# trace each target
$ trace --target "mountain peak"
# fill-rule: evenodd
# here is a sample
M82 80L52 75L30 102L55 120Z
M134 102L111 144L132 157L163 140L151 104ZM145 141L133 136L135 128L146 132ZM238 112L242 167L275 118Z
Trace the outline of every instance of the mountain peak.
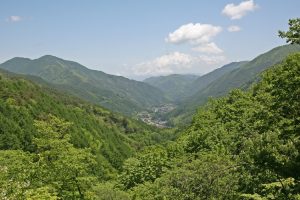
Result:
M94 103L99 104L114 111L123 113L129 115L144 110L145 108L150 108L155 105L159 105L169 101L167 97L165 97L162 91L154 87L142 82L133 81L123 77L119 77L112 75L106 74L103 72L89 69L79 63L63 59L50 55L46 55L39 58L23 62L21 61L1 64L0 68L16 73L37 76L58 88Z
M43 56L42 56L36 60L64 60L62 59L52 55L45 55Z

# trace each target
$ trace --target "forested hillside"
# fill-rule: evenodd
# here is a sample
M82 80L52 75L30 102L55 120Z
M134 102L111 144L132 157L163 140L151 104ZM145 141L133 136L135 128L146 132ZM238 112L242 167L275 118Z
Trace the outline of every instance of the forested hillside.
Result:
M122 165L122 160L131 155L137 145L143 142L157 142L163 140L151 136L159 136L152 130L144 132L143 125L115 115L99 107L90 105L63 95L58 96L55 91L50 91L23 79L1 73L1 124L0 178L1 184L1 198L10 199L177 199L299 199L300 192L299 157L300 105L299 101L300 91L300 52L289 56L286 60L263 73L262 80L251 87L250 91L233 90L225 97L212 100L197 112L190 127L184 131L176 141L145 148L136 155L128 159ZM116 178L117 169L121 169L120 175ZM149 140L143 136L149 136Z
M129 79L119 76L110 75L103 72L89 69L78 63L61 59L53 56L48 55L37 59L32 60L25 58L14 58L0 65L0 68L16 73L37 76L52 84L52 86L86 100L103 106L108 109L128 115L132 115L133 113L147 109L154 105L158 105L168 101L162 91L147 84Z
M112 179L121 168L123 160L131 156L137 151L147 145L155 144L171 138L168 130L161 131L137 121L129 119L97 106L89 104L81 100L61 93L47 87L40 86L17 75L1 71L0 76L0 157L0 200L6 196L10 199L22 199L27 195L47 194L52 192L62 198L70 195L74 198L84 195L84 191L79 192L75 185L83 190L87 189L86 180L90 186L93 181L102 181ZM24 193L25 189L30 193Z
M241 66L220 76L209 84L202 88L192 96L179 104L178 108L170 113L167 114L166 118L173 122L173 124L178 124L187 123L191 120L192 116L197 108L198 107L206 103L210 97L218 97L222 96L226 94L231 90L235 88L239 88L244 89L248 88L251 84L259 79L259 74L271 66L282 61L285 57L291 53L296 52L300 52L300 44L295 44L293 45L286 45L275 48L265 53L260 55L254 59L250 61L245 63L241 63Z
M246 61L242 61L240 62L234 62L227 64L204 75L196 79L187 89L188 90L190 90L192 95L193 95L201 90L205 88L211 83L221 77L225 74L229 73L232 71L241 67L248 62Z
M230 92L230 94L222 98L211 100L204 106L200 108L195 116L191 125L176 142L172 142L167 145L154 147L146 150L135 157L127 160L124 165L124 170L119 180L121 188L128 192L132 199L171 199L175 200L194 199L250 199L254 200L289 199L300 199L300 176L299 172L300 144L299 134L300 130L300 52L289 56L286 60L263 73L262 80L253 86L247 93L237 89Z

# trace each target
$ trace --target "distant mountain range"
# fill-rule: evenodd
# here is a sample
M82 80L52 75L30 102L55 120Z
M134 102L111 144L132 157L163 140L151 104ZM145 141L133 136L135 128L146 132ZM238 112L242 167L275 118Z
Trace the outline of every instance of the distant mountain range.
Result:
M272 66L280 62L288 55L300 51L300 45L286 45L277 47L265 53L258 56L252 60L248 62L231 63L220 68L206 75L200 77L196 80L192 84L191 88L196 88L197 92L183 101L178 105L177 109L167 114L166 118L170 120L170 119L176 124L180 123L184 123L191 120L192 116L200 105L202 105L208 101L209 97L218 97L222 96L226 94L231 90L235 88L240 88L245 89L249 87L251 83L257 81L260 77L260 73Z
M177 108L171 112L158 116L164 120L171 120L173 125L190 121L193 114L199 106L207 102L210 97L218 97L227 94L231 89L238 88L246 88L253 82L259 79L259 74L269 67L283 60L288 54L300 51L300 45L285 45L273 49L261 55L250 61L234 62L228 64L202 76L190 75L183 75L175 74L166 76L152 77L145 79L143 82L132 80L119 76L110 75L100 71L92 70L78 63L47 55L37 59L32 60L27 58L14 58L0 65L0 69L4 69L11 72L26 75L32 80L41 84L49 84L48 86L64 91L81 98L100 105L113 111L122 113L128 115L133 115L139 112L151 109L151 107L164 104L171 103L175 104Z
M233 62L223 66L208 73L202 76L190 75L186 75L174 74L166 76L150 77L143 81L161 90L172 100L176 103L179 103L186 100L195 94L202 89L207 87L211 83L225 74L233 70L248 62L244 61L242 62Z
M49 83L54 87L68 92L76 96L97 104L101 105L108 109L128 115L144 110L149 107L167 102L168 100L162 91L154 87L142 82L132 80L119 76L110 75L100 71L92 70L78 63L61 59L50 55L47 55L40 58L32 60L27 58L14 58L0 65L0 68L16 73L36 76L41 78Z
M167 97L168 97L175 102L179 102L185 97L190 95L190 91L186 89L200 76L192 75L187 75L173 74L171 75L165 76L151 77L144 80L144 82L156 87L164 92Z

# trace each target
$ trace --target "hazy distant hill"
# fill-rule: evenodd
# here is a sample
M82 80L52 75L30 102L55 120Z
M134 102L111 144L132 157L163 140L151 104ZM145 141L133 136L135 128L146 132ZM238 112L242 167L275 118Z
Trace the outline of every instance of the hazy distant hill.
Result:
M191 84L200 76L193 75L189 75L173 74L172 75L153 77L151 77L144 80L147 83L158 88L164 92L171 99L176 102L182 100L182 99L190 94L187 88Z
M144 80L144 82L156 87L161 90L171 99L176 103L179 103L184 100L193 95L202 89L208 86L210 83L219 78L226 73L238 68L248 62L245 61L241 62L232 62L202 76L190 75L186 75L174 74L166 76L151 77Z
M246 63L247 63L247 61L243 61L241 62L233 62L223 66L208 73L200 77L199 77L190 85L188 90L193 94L197 93L197 92L206 87L211 83L225 74L231 71L240 67Z
M48 82L75 95L91 102L99 104L109 109L129 115L137 111L144 110L149 107L166 102L167 100L162 91L145 83L132 80L119 76L110 75L103 72L89 69L78 63L61 59L53 56L48 55L37 59L32 60L27 58L14 58L0 65L0 68L16 73L38 76Z
M266 69L271 66L282 61L286 56L292 53L300 51L300 45L285 45L283 46L277 47L265 53L260 55L254 59L248 62L244 63L238 68L228 72L224 74L206 86L201 89L191 97L185 101L181 103L179 107L167 116L167 118L172 118L175 123L190 120L193 113L196 111L197 107L206 103L209 97L218 97L227 94L231 89L236 88L247 88L248 86L259 78L259 74Z

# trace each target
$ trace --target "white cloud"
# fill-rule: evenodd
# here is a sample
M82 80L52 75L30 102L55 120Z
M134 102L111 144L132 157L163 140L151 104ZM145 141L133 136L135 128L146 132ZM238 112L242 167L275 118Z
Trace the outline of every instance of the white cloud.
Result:
M205 43L209 42L212 38L222 31L222 28L218 26L214 26L210 24L202 24L198 23L194 24L190 23L188 24L183 25L176 30L174 32L170 33L166 39L167 42L172 43L180 43L189 42L195 44L201 43Z
M230 26L226 29L230 32L237 32L241 30L242 29L238 26L234 25Z
M222 11L222 15L223 14L229 17L233 20L235 19L239 19L246 15L248 12L256 10L258 7L258 5L253 2L255 1L251 0L247 0L240 3L241 4L236 5L232 3L231 4L227 4Z
M195 56L178 52L172 52L174 53L167 54L146 62L141 63L132 68L133 73L138 76L152 75L163 75L175 73L186 73L190 71L199 70L196 68L203 67L208 69L202 69L204 72L211 68L215 65L222 63L226 60L225 56L211 56L207 55Z
M11 16L8 18L7 19L8 22L18 22L22 20L23 19L19 16L14 15L12 16Z
M224 51L218 47L212 40L214 37L222 31L222 27L209 24L190 23L181 26L173 32L169 34L165 41L170 43L177 44L187 43L191 44L192 50L199 52L204 53L204 55L197 55L196 56L194 52L193 55L177 52L170 53L156 58L152 60L146 61L138 64L131 68L131 72L138 77L142 77L172 74L173 73L206 73L219 66L225 62L226 60L225 56L221 54ZM222 55L211 55L213 54L220 54Z
M172 52L174 53L167 54L150 61L144 62L137 65L133 68L134 73L137 75L158 74L168 74L173 73L174 68L189 68L191 65L193 61L193 57L187 54L185 54L178 52Z
M218 54L223 53L223 50L218 47L215 43L211 42L212 43L208 43L202 44L199 46L192 48L193 51L202 52L202 53L211 54Z

